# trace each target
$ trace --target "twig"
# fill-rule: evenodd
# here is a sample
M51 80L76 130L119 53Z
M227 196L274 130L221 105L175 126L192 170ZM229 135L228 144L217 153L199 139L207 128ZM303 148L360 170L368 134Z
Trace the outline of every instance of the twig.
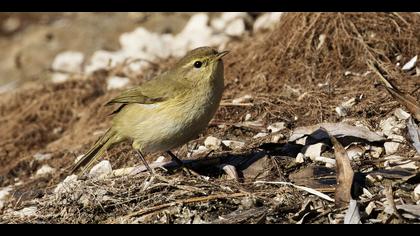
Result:
M242 193L235 193L230 195L222 194L217 194L208 196L191 198L189 199L179 200L172 202L159 205L143 209L129 214L123 217L126 218L130 218L135 216L139 216L152 213L166 208L180 204L188 204L198 202L204 202L212 200L224 198L228 198L241 197L246 195L248 194Z

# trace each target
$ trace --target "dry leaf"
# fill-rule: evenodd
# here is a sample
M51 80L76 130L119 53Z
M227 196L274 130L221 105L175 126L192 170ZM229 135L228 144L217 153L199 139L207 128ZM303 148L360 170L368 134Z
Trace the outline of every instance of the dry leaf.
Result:
M343 146L339 143L335 137L330 135L330 139L334 147L334 151L336 159L337 186L335 192L335 199L336 205L341 206L350 202L351 196L351 191L353 180L354 173L351 166L347 153ZM327 133L329 132L324 129Z
M300 127L295 129L289 139L289 142L293 142L306 136L309 136L315 140L329 139L328 135L320 130L321 126L322 127L327 130L329 134L335 137L341 141L349 144L356 141L362 141L364 140L370 142L383 142L387 139L363 127L354 126L349 124L343 123L322 123L316 125L304 127Z

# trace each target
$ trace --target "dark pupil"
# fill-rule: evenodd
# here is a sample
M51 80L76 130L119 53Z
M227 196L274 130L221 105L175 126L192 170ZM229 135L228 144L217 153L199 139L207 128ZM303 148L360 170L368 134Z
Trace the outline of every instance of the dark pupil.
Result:
M202 62L198 61L197 60L194 64L195 69L196 68L200 68L202 66Z

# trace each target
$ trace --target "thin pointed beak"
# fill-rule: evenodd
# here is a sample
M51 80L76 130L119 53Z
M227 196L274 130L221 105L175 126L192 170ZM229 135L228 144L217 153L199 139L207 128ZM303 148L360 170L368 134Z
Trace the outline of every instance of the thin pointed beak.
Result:
M221 52L216 55L216 59L219 60L220 59L229 53L231 51L225 51Z

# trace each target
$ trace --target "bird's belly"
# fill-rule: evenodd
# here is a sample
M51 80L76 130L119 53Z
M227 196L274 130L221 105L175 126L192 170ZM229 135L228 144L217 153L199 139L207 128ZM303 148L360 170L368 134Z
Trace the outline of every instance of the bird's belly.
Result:
M132 122L133 126L131 129L127 129L127 136L133 139L133 145L138 147L144 152L165 151L180 146L197 137L207 126L218 107L218 102L215 103L197 104L194 107L178 105L169 106L162 104L155 106L142 107L142 112L134 119L136 120ZM161 105L165 105L165 109L161 109Z

